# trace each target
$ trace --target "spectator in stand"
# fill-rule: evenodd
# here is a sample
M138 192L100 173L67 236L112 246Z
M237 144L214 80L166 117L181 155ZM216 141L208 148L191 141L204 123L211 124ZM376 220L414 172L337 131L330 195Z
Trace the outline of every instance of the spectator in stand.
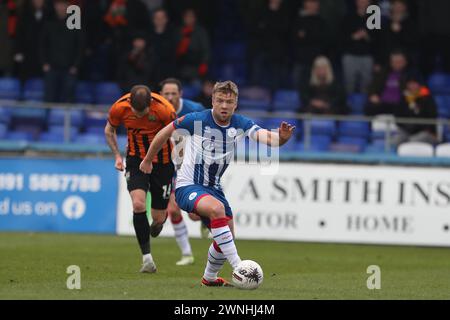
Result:
M405 0L392 0L390 7L390 14L385 26L381 30L381 40L382 46L378 46L377 50L378 60L381 64L386 64L389 59L389 53L396 48L402 48L409 57L416 61L417 53L418 33L418 29L415 22L411 18L408 10L408 6Z
M392 114L401 101L406 78L409 73L407 57L403 51L399 50L395 50L390 55L390 66L378 72L375 72L373 80L369 87L368 92L369 96L365 111L365 115L372 116L382 114Z
M12 76L13 72L13 55L15 43L15 39L17 30L18 14L18 10L20 1L12 0L0 0L0 76Z
M329 39L328 43L328 47L326 51L326 55L330 58L335 71L339 71L341 67L341 60L340 56L341 52L340 43L341 27L343 19L347 13L348 9L346 8L348 7L347 0L320 0L320 15L324 20L328 28L327 30ZM335 68L339 68L338 70Z
M110 35L110 40L112 43L112 48L113 56L112 61L115 66L125 54L131 43L132 35L137 33L148 32L150 29L151 24L147 8L140 0L112 0L103 18L108 28L107 34Z
M147 41L145 35L136 35L133 39L131 50L124 56L118 68L118 79L120 86L124 93L129 92L134 85L143 84L155 88L157 83L157 59L151 46Z
M41 39L44 24L51 18L51 13L47 5L45 0L28 0L26 2L18 23L16 46L14 60L19 64L19 76L22 81L35 77L42 77L42 66L38 58L36 60L36 48L39 48L39 39Z
M153 29L150 34L150 42L154 49L157 58L158 72L158 83L167 78L174 77L176 74L176 55L177 37L176 30L170 25L167 13L165 9L159 8L154 11L152 19Z
M328 28L324 20L320 15L320 4L319 0L304 0L303 7L299 12L294 23L292 44L294 49L294 83L295 87L304 87L308 83L311 73L311 65L316 57L324 53L328 42Z
M110 38L110 30L105 22L103 18L106 12L109 8L109 0L99 0L95 1L89 0L77 0L82 12L82 28L85 32L85 53L79 79L94 81L105 81L114 79L115 73L116 61L112 62L112 42Z
M371 4L371 0L355 0L356 11L349 14L344 20L342 29L343 43L343 48L342 65L347 93L364 92L370 82L374 61L373 56L373 44L375 40L374 31L368 30L366 24L368 16L366 12L367 7Z
M249 58L252 64L251 75L251 80L252 84L268 87L273 91L281 87L286 86L287 72L287 44L289 39L290 13L286 8L286 3L282 0L268 0L266 5L255 17L255 23L249 26L250 28Z
M421 83L420 77L411 74L406 80L405 91L403 92L402 101L395 110L394 115L399 118L412 118L437 119L437 107L429 89ZM409 141L414 142L424 142L432 144L437 143L436 129L436 125L420 124L413 124L397 123L398 129L398 135L394 137L394 142L397 146L401 143Z
M156 10L162 7L164 1L162 0L142 0L142 1L146 6L148 10L149 14L155 13L153 12Z
M215 83L215 82L210 79L205 79L202 84L202 88L200 94L196 97L193 100L200 103L201 104L206 108L211 108L212 106L212 94Z
M438 66L436 65L437 57L440 57L441 67L444 72L450 73L450 20L448 16L450 11L450 1L446 0L435 0L431 1L418 1L419 26L421 37L421 71L426 77L436 70Z
M207 31L197 23L197 16L193 9L187 9L183 15L183 24L179 32L179 39L176 50L177 64L180 78L184 81L192 83L193 82L197 82L207 74L210 57L210 45Z
M72 102L74 99L74 92L78 73L82 60L84 50L83 41L83 35L81 30L69 30L66 25L67 11L69 4L69 0L54 0L54 7L56 18L46 23L42 32L42 38L40 42L40 53L45 83L45 101L50 102Z
M345 91L339 84L334 77L333 70L329 59L324 56L319 56L314 60L309 84L306 89L301 91L302 103L303 107L301 111L304 112L318 114L348 114L348 109L346 103L346 98Z
M182 25L184 18L184 14L189 8L195 12L197 20L205 29L209 31L214 29L217 25L218 16L219 12L218 3L223 1L201 0L191 0L187 1L173 0L164 0L164 4L163 7L167 10L170 21L177 25ZM230 2L226 1L228 7Z

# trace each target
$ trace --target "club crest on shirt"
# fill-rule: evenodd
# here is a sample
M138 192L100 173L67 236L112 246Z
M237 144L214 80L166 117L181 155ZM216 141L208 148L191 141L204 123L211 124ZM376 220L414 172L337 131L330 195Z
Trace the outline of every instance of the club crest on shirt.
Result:
M149 114L148 116L148 120L151 121L156 121L156 116L153 114Z
M231 138L235 137L237 133L237 130L234 128L229 128L227 131L227 135Z

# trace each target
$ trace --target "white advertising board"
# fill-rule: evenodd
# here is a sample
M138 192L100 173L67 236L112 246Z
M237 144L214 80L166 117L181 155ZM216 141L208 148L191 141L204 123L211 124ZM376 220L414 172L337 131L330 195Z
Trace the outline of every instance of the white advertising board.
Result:
M280 163L276 174L261 174L261 168L257 165L240 163L230 165L222 180L225 194L233 210L237 238L298 241L329 242L450 246L450 171L444 168L431 168L297 163ZM125 179L120 179L117 233L122 234L133 234L131 201L126 189ZM192 221L184 214L191 237L200 237L199 224ZM173 236L173 231L169 221L160 236Z

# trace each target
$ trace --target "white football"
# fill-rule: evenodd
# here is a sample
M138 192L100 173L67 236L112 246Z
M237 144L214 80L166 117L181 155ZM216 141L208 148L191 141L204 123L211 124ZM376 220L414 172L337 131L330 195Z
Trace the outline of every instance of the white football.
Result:
M250 260L242 260L239 264L232 272L232 281L235 286L240 289L247 289L249 290L258 288L262 284L263 280L263 271L259 264L254 261Z

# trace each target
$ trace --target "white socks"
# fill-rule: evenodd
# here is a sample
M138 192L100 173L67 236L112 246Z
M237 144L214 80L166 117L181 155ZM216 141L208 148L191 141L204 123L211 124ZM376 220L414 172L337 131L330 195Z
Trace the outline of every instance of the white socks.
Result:
M182 220L174 222L173 220L172 223L174 230L176 241L181 251L183 256L191 256L192 254L191 246L190 245L188 235L188 230L185 223L183 219Z
M231 265L234 270L241 261L240 257L238 255L231 231L228 225L228 222L226 218L218 218L220 219L215 219L211 221L211 231L214 241L216 242L223 254L227 259Z
M223 254L215 249L214 244L215 243L211 243L210 247L209 247L207 264L204 273L204 278L209 281L215 281L217 278L218 272L220 271L224 264L227 259L226 258Z

